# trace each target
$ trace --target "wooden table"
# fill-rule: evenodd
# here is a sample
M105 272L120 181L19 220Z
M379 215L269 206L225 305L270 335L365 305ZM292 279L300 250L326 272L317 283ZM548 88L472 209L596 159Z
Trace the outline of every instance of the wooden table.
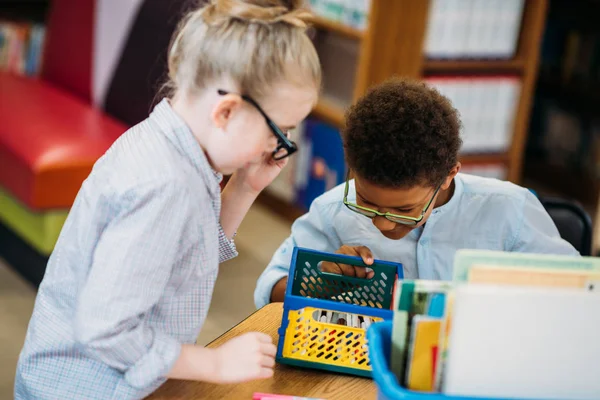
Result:
M198 399L214 399L251 400L254 392L259 392L321 398L329 400L372 399L376 399L376 388L374 382L370 379L330 373L323 371L303 369L276 364L274 377L270 379L233 385L220 385L197 382L171 380L166 383L147 399L153 400ZM273 303L259 310L208 345L208 347L217 347L232 338L241 334L252 331L258 331L266 333L273 337L274 343L278 342L277 331L281 323L282 311L282 303Z

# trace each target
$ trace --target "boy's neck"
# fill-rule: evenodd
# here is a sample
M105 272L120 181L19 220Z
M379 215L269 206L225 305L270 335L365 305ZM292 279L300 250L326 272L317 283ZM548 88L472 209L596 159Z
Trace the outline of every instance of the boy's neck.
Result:
M441 190L436 201L434 209L442 206L448 203L454 194L455 188L455 179L453 179L448 189L446 190Z

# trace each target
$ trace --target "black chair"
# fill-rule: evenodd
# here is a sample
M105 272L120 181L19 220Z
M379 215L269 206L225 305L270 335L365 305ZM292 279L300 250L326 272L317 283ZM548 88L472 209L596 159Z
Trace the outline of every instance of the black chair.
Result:
M583 208L578 204L571 201L558 198L548 197L539 197L540 201L553 220L562 238L570 243L579 251L582 256L590 256L592 249L592 239L593 231L591 218Z

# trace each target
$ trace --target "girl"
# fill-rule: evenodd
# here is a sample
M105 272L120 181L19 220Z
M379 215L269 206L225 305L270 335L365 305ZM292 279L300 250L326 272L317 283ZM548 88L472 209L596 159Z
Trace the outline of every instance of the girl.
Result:
M208 310L219 263L237 255L231 238L257 195L277 176L295 146L286 133L307 116L316 101L321 75L317 54L305 31L306 13L299 8L301 1L267 0L215 0L185 17L173 39L169 53L169 85L173 94L156 106L149 118L125 133L97 163L82 186L51 257L39 293L17 369L15 392L16 399L137 399L149 395L168 378L230 383L273 376L275 348L269 336L257 333L243 335L214 350L194 345ZM222 174L233 174L222 194L219 186Z

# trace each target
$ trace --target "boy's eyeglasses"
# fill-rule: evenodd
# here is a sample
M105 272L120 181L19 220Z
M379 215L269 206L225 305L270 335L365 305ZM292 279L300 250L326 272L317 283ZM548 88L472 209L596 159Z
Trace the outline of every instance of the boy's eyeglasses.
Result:
M289 132L283 132L266 114L258 104L257 102L247 95L238 94L243 100L249 103L257 109L265 119L267 124L277 139L278 143L277 147L273 153L273 158L276 160L281 160L295 153L298 149L297 144L288 138ZM217 94L222 95L232 94L231 92L219 89Z
M442 184L439 185L423 209L420 216L418 217L403 216L387 212L383 213L373 209L348 202L347 198L349 191L349 174L346 179L346 181L343 202L350 210L372 219L377 216L383 217L392 222L409 226L415 226L422 221L433 201L440 189Z

